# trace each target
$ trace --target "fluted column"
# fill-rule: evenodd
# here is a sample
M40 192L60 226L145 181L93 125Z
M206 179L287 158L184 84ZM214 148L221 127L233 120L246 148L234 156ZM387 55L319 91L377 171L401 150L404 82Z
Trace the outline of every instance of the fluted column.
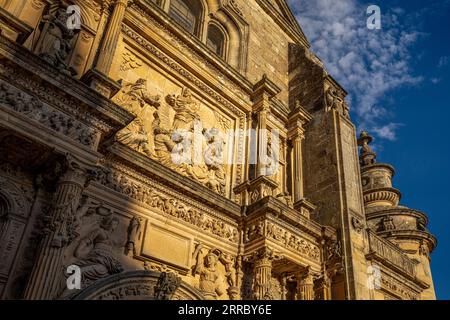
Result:
M112 98L120 89L120 84L109 77L109 75L113 60L116 58L116 50L118 46L122 23L125 15L126 9L131 0L116 0L113 11L108 23L102 39L101 44L98 50L98 54L97 59L92 68L82 77L82 81L88 84L93 89L108 98Z
M313 119L306 110L302 108L299 102L297 100L296 105L289 118L288 125L288 136L292 144L291 169L292 185L291 187L294 203L302 200L304 196L303 181L302 147L302 141L304 138L304 133L305 131L304 126Z
M301 273L297 275L297 300L314 300L314 279L312 274L310 272L308 267L306 271Z
M96 65L96 69L106 75L109 73L113 60L115 57L115 53L118 43L119 37L121 32L121 28L122 24L129 1L130 0L117 0L115 4L113 12L111 16L99 50L99 54L98 59Z
M56 297L61 283L61 277L63 274L63 257L65 249L77 235L73 225L74 217L80 201L82 193L87 181L87 176L84 170L70 160L66 171L60 178L58 182L54 197L53 206L51 213L48 217L48 223L45 231L45 235L39 249L39 253L32 272L25 294L25 299L51 299Z

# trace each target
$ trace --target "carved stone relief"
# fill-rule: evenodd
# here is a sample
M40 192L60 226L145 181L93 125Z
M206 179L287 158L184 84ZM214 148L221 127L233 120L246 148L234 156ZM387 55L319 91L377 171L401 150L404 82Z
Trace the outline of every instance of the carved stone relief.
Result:
M75 35L75 30L72 30L67 27L67 21L70 15L67 12L66 8L60 7L55 12L43 16L40 28L42 30L34 52L46 61L63 72L69 75L76 75L75 70L69 67L67 60L73 49L72 40Z
M82 123L42 102L38 99L24 93L16 88L1 82L0 85L0 104L13 110L51 129L56 132L60 133L86 146L93 148L97 142L98 134L95 130L90 128Z
M224 127L224 118L218 118L211 128L203 128L211 123L207 118L207 113L201 111L201 106L194 98L189 89L183 88L180 95L172 94L167 95L165 100L166 106L161 108L160 96L147 94L146 79L139 79L135 82L126 84L120 92L113 99L136 116L134 121L116 135L117 141L140 152L185 176L196 180L212 190L222 195L226 195L226 174L228 170L225 165L225 148L226 142L223 137L224 133L216 127ZM203 149L203 154L199 155L200 149Z
M268 221L264 222L264 220L253 222L246 228L244 239L247 243L261 237L266 237L266 238L280 243L299 254L308 257L308 258L316 261L320 261L320 250L318 246L309 242L300 236L289 231L272 222Z
M213 248L205 252L203 245L198 244L193 255L196 263L192 271L193 276L199 275L199 289L203 294L206 299L213 300L219 299L227 292L231 300L237 299L239 295L239 290L236 286L237 282L235 266L236 262L235 258L230 255L225 253L218 249ZM222 268L219 268L219 264L221 264ZM224 288L227 284L228 288Z
M181 200L146 184L132 179L125 174L115 170L107 169L100 169L96 174L94 180L99 183L140 202L151 207L158 212L166 214L198 228L204 232L214 235L234 243L238 243L238 233L237 228L226 223L216 218L211 217L192 206L186 204Z

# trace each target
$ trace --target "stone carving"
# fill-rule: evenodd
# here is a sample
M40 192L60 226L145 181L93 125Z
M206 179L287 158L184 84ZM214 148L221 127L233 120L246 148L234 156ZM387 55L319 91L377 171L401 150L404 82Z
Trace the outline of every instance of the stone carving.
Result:
M136 69L142 66L143 64L143 62L129 52L125 52L122 56L123 61L120 67L120 70L124 72L127 72L125 71Z
M180 285L181 283L181 279L175 275L176 274L163 272L158 280L154 290L154 300L171 300L173 295Z
M133 256L137 254L136 249L136 243L140 237L141 223L142 219L137 217L133 217L130 222L129 226L128 227L127 242L125 248L125 254L132 257Z
M149 136L144 124L145 115L148 111L148 108L158 108L160 105L160 96L158 95L152 96L147 93L146 83L147 83L145 79L139 79L135 82L125 84L121 90L113 99L115 101L137 117L124 129L117 133L116 138L117 141L133 148L138 151L143 152L149 156L154 157L149 145Z
M424 256L428 258L429 258L430 252L430 250L428 246L425 241L422 241L420 244L418 252L419 252L419 254Z
M82 286L85 287L97 280L106 276L119 273L124 270L122 265L115 256L113 249L116 245L112 238L119 223L119 220L115 217L108 216L103 218L99 226L80 241L74 252L75 257L79 259L79 260L73 263L81 268L82 280Z
M273 299L272 289L272 262L283 259L283 255L282 255L267 247L263 247L259 249L248 255L244 258L246 262L249 262L253 264L253 286L252 290L254 299L259 300L269 300Z
M241 9L238 4L237 4L235 0L223 0L223 6L228 6L237 13L240 17L244 17L244 16Z
M249 242L264 236L264 229L265 225L263 220L259 220L261 221L257 221L253 222L246 228L244 238L245 242Z
M358 218L354 217L352 217L351 220L352 225L354 229L357 233L361 233L361 232L364 228L364 223L359 220Z
M392 277L385 274L383 274L381 278L381 284L382 288L389 291L402 298L406 300L418 300L419 298L418 294L414 292L410 289L406 287L405 286L405 285Z
M293 250L316 261L320 261L320 250L317 246L310 243L303 239L297 235L295 235L281 227L269 221L268 220L267 225L266 237L270 239L276 240L284 245L288 248Z
M292 197L288 192L284 192L277 195L277 199L278 199L288 206L288 207L293 208L294 208L293 199L292 201Z
M206 184L209 188L220 194L225 194L225 189L226 183L225 172L223 164L223 146L225 143L221 136L217 128L213 128L208 130L204 130L204 135L206 139L207 146L204 152L204 158L206 165L209 169L209 173L208 180Z
M391 231L396 229L393 218L389 216L386 216L381 219L379 223L379 230L377 231Z
M327 109L328 110L336 110L341 113L344 117L349 118L349 108L347 103L346 103L342 93L337 91L335 88L331 87L326 91L325 96L325 101Z
M77 75L74 69L69 67L66 61L73 48L72 49L71 41L75 35L74 30L69 29L67 26L67 21L70 16L66 11L66 9L61 7L57 9L55 13L43 16L42 23L40 27L41 31L41 35L36 47L35 52L37 54L49 63L68 75Z
M376 163L376 159L377 155L376 154L369 145L373 140L373 139L366 131L362 131L358 140L358 144L361 148L360 155L360 162L361 166L371 165Z
M93 147L97 139L97 134L95 130L91 129L87 126L63 113L54 109L48 105L43 103L38 99L28 95L11 86L4 83L0 83L0 104L9 108L59 133L63 134L80 143L89 147Z
M183 67L147 40L124 24L122 24L122 31L139 45L147 52L156 58L170 69L184 78L189 83L193 84L200 90L215 100L219 104L234 114L239 118L238 125L240 132L237 141L238 159L244 159L245 141L245 130L247 115L238 108L208 86L198 78L194 76ZM144 17L148 23L155 23L155 32L159 32L166 38L167 27L158 23L149 15L138 6L132 3L131 8ZM248 95L243 93L241 88L230 82L227 88L231 88L240 98L248 100ZM236 179L235 184L238 185L242 183L243 173L243 164L236 164ZM187 48L185 50L189 50L175 35L170 34L169 38ZM202 59L202 64L207 62ZM164 128L169 132L169 128ZM206 181L207 175L204 175Z
M146 80L140 79L135 83L127 84L114 99L121 105L136 115L135 120L115 136L117 141L149 156L175 171L198 181L219 194L225 195L226 177L223 162L224 155L223 150L224 142L218 129L214 128L201 130L201 124L198 112L200 106L193 98L189 89L183 88L181 95L169 95L165 98L167 103L175 112L171 128L166 120L169 116L161 114L159 96L149 96L146 92ZM203 133L203 137L206 141L206 149L203 154L203 160L205 164L199 164L194 148L194 139L195 129ZM151 126L153 133L153 152L150 147L150 135L145 125L146 116L150 113L154 114ZM151 107L153 112L148 112Z
M180 200L178 200L168 195L157 192L154 188L150 188L132 180L125 175L116 171L103 169L96 172L95 181L129 197L171 216L197 227L203 231L217 236L234 243L238 243L238 233L236 228L228 225L219 219L213 218L201 212L197 209L191 206L186 205Z
M326 257L327 261L337 258L338 259L342 258L342 246L340 241L336 239L337 240L328 241L326 244Z
M220 297L225 293L222 286L222 276L220 272L217 268L218 261L221 255L221 251L217 249L212 249L204 256L202 252L203 247L201 244L196 247L196 249L194 253L194 257L196 261L196 264L192 272L194 276L198 274L200 277L199 288L207 300L214 300Z
M82 220L85 216L89 214L93 214L96 209L100 209L104 208L100 205L102 204L97 204L90 202L88 197L86 196L82 196L78 207L74 216L75 216L74 223L74 228L77 235L78 237L79 233L79 230L82 225ZM106 208L103 209L107 210Z

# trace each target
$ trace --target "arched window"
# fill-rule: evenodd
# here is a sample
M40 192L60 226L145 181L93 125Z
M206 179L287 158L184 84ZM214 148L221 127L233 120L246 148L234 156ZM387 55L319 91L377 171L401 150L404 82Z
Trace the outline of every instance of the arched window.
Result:
M172 0L170 4L169 15L188 32L194 35L199 35L199 27L201 18L202 10L201 6L198 0Z
M215 25L213 24L208 25L207 41L206 43L208 48L215 52L218 56L224 57L225 49L225 36L223 32Z

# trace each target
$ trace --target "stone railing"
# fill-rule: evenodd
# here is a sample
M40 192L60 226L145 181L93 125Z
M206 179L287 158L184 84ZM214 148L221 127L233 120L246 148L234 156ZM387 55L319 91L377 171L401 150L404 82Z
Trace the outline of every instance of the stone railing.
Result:
M396 246L390 242L384 239L377 236L372 230L368 230L369 246L370 254L374 254L378 256L383 259L387 263L389 263L402 270L412 277L415 277L416 273L415 265L413 261Z

